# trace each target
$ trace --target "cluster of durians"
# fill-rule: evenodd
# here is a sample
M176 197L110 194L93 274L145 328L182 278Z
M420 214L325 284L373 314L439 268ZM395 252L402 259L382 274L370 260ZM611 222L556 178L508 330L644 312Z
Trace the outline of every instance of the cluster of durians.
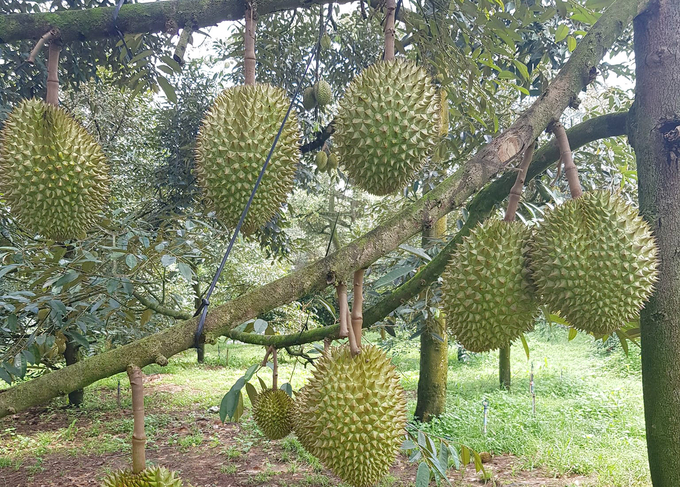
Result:
M294 401L282 390L268 390L258 395L253 406L253 417L261 430L269 439L281 439L293 430L304 448L343 480L354 487L368 487L376 484L389 470L403 441L406 421L406 405L404 395L396 369L382 350L373 346L364 346L360 354L353 357L348 345L330 347L316 363L312 378L297 394Z
M640 310L651 294L657 277L657 249L649 225L621 197L608 191L597 190L568 201L547 212L542 223L533 229L520 222L491 220L473 230L454 254L443 275L443 305L451 331L466 349L478 352L504 347L533 327L541 304L552 313L558 313L575 328L599 336L609 335L637 317Z

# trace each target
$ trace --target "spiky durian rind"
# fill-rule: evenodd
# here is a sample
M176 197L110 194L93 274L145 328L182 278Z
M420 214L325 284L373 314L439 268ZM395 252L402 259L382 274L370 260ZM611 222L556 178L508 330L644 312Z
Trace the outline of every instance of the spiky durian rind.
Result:
M231 227L236 226L289 107L289 100L284 90L265 84L227 88L221 93L205 116L199 132L196 149L196 174L205 194L223 223ZM293 179L299 157L298 143L299 137L297 117L291 112L282 132L242 229L245 236L252 233L271 219L286 200L292 189Z
M397 60L377 63L366 69L352 81L340 103L335 121L334 139L338 156L347 173L357 186L375 195L391 194L403 188L432 154L439 137L441 126L441 96L424 69L410 62Z
M531 278L543 303L553 312L559 312L562 317L577 329L600 335L610 334L638 316L640 310L651 294L657 277L657 247L649 226L630 205L617 195L605 190L598 190L586 193L579 198L567 201L547 213L531 244L530 261Z
M322 79L317 82L314 86L314 96L316 101L320 107L325 106L329 104L333 101L333 96L331 87L329 83Z
M470 351L481 352L504 347L524 333L532 329L539 309L529 280L526 260L531 230L521 222L507 222L494 219L476 227L463 241L451 259L443 274L442 300L448 326L459 342Z
M355 487L368 487L377 483L389 470L403 441L406 418L404 391L395 368L382 350L371 345L364 346L360 354L353 358L347 345L339 347L333 347L316 362L313 376L296 397L296 404L293 417L294 429L302 445L344 481Z
M109 190L109 167L101 147L89 133L63 109L38 99L31 99L22 102L16 106L7 119L0 135L0 190L18 221L28 229L49 238L59 241L81 238L97 219L108 198Z
M291 431L292 427L293 401L283 390L268 389L259 394L253 408L253 416L257 425L266 437L272 440L277 440L286 437Z
M177 477L175 472L166 469L157 465L156 467L148 468L136 474L129 470L123 470L109 474L102 482L102 487L183 487L183 481Z

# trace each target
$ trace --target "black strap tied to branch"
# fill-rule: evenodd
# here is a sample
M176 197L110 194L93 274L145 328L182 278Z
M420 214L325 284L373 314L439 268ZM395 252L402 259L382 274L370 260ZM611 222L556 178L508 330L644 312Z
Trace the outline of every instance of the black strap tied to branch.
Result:
M201 301L201 304L195 312L194 316L200 316L194 342L194 347L198 348L200 344L200 338L202 334L209 305L209 300L217 284L219 278L237 238L262 179L270 161L296 99L299 94L300 90L312 61L316 57L312 54L308 62L283 120L266 159L256 181L247 203L241 215L223 258L204 297Z

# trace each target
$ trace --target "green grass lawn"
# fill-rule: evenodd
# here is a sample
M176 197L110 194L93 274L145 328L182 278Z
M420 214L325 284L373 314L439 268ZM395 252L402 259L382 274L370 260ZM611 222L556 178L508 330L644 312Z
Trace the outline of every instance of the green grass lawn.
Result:
M531 354L528 361L522 346L512 347L512 392L500 391L498 387L497 353L471 354L466 362L459 361L456 347L450 347L449 362L447 412L440 418L422 427L426 431L479 451L488 451L495 455L512 454L519 458L519 468L528 470L541 467L552 475L577 474L586 476L592 481L589 485L618 487L650 485L646 456L639 353L633 345L629 358L617 347L610 351L583 334L569 343L566 331L555 328L541 328L527 336ZM178 423L177 412L183 411L196 417L205 416L209 407L219 405L224 394L249 366L262 360L262 347L223 343L219 346L207 346L205 365L195 364L195 352L189 351L172 358L168 367L148 366L143 371L151 378L145 403L147 415L146 428L149 450L170 444L187 451L205 446L217 446L219 438L207 436L197 429L177 434L172 427ZM62 423L56 427L17 432L8 421L0 423L0 468L17 468L27 458L42 458L52 453L79 455L128 451L133 418L120 414L115 394L120 380L122 408L130 408L129 386L125 375L121 374L98 382L86 390L84 407L80 411L58 410L66 401L59 398L41 417L41 421L49 421L50 410ZM418 340L386 343L402 376L402 382L408 393L410 414L414 412L418 373ZM294 390L299 389L310 374L310 368L281 352L278 383L291 382ZM226 459L242 454L251 445L262 440L248 414L249 400L245 396L244 434L240 434L237 450L232 447L223 451ZM293 438L284 439L284 451L296 452L291 465L301 462L320 470L312 457L306 458ZM533 414L529 383L533 366L537 413ZM489 404L487 434L482 429L483 409L482 402L485 398ZM270 369L262 369L259 374L268 384L271 380ZM379 340L377 334L370 333L365 337L376 344ZM236 467L225 464L225 474Z

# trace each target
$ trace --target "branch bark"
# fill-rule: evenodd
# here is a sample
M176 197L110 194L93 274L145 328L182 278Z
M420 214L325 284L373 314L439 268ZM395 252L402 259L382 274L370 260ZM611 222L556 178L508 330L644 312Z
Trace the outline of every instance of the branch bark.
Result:
M507 131L499 135L477 153L466 165L460 176L449 177L424 197L398 212L383 224L333 254L291 274L211 310L205 322L206 341L214 341L239 324L306 294L321 291L339 276L346 275L357 269L366 267L410 237L421 231L423 223L433 224L440 218L463 204L539 136L551 121L559 117L567 106L590 81L590 73L623 30L650 0L617 0L600 18L583 39L543 95L532 104ZM0 417L46 402L52 398L86 386L98 380L124 371L129 364L144 366L193 347L197 319L193 318L138 341L84 360L79 363L0 392Z

